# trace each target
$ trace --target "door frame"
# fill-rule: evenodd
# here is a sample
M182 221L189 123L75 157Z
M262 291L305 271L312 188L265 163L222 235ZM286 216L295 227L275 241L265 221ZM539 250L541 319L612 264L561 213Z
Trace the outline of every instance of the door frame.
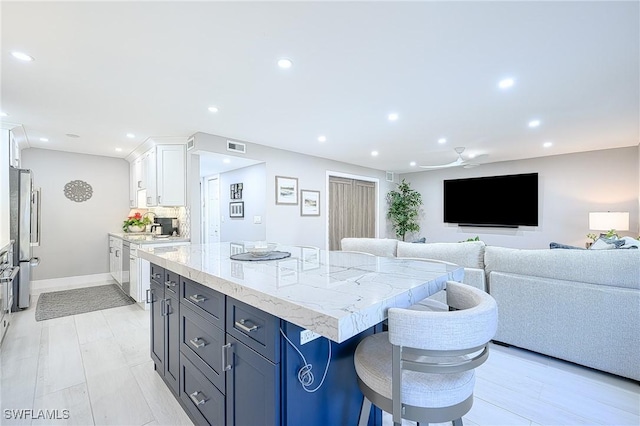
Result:
M330 232L329 225L329 214L330 210L329 201L329 191L330 185L329 181L330 177L338 177L363 181L371 182L375 183L375 238L379 238L379 233L380 219L379 215L380 211L380 179L374 177L328 170L326 171L325 186L325 216L326 220L325 229L325 249L328 250L330 246L329 241L329 236Z

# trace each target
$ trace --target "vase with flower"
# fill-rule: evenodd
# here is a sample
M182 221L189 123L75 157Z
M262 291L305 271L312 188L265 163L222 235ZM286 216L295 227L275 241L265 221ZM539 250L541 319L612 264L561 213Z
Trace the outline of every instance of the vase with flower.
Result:
M123 223L122 229L126 232L142 232L146 229L146 225L150 224L151 222L149 218L145 216L143 217L141 213L137 212L132 216L129 216Z

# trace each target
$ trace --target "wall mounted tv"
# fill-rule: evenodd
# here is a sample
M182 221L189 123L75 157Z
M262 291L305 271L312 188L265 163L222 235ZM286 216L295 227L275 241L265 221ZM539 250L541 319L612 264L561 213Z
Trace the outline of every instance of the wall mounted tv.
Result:
M444 180L444 223L456 223L463 226L503 227L538 226L538 174L534 173L524 174L508 175L449 180Z

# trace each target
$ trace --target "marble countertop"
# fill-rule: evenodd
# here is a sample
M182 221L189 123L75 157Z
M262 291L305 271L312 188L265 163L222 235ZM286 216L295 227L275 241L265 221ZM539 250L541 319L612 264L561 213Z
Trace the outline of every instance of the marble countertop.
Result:
M157 238L155 234L149 233L126 233L109 233L109 235L134 243L139 244L164 244L169 243L190 242L189 238L179 236L173 237L174 236L169 236L162 238Z
M242 243L195 244L160 248L144 247L138 250L138 256L192 280L299 326L310 330L339 343L383 321L387 316L387 309L391 307L407 307L443 288L447 280L461 281L464 276L464 268L445 264L402 259L378 257L355 253L322 250L310 247L278 246L275 250L291 252L291 257L272 261L238 261L229 259L232 253L245 252Z

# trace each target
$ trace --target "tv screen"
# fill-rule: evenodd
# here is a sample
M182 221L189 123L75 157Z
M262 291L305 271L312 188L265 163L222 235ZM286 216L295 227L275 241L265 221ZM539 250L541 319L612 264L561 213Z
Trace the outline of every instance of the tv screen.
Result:
M538 226L538 173L509 175L449 180L444 180L444 222L468 226L514 227L521 226Z

